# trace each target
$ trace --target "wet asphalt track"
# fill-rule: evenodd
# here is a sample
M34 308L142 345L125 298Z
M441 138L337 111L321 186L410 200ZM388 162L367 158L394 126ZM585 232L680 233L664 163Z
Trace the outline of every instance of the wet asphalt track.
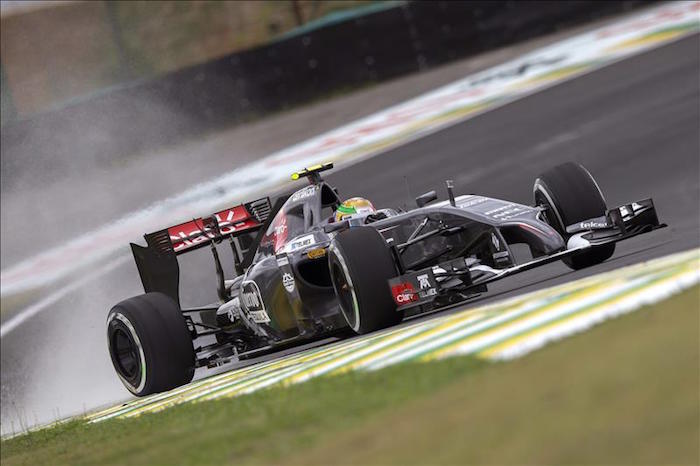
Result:
M408 177L412 196L434 188L444 197L444 179L454 179L458 193L477 193L530 203L533 178L548 167L571 159L585 165L597 179L611 206L653 195L661 219L671 227L619 244L613 259L585 271L571 272L561 262L546 266L492 286L490 295L480 302L527 292L700 245L700 35L695 35L564 83L328 176L328 180L338 186L342 196L364 195L381 207L408 203L404 176ZM142 292L135 267L129 263L77 293L72 294L2 339L2 432L18 427L18 416L30 423L43 422L128 398L110 367L104 335L104 320L109 306L121 299ZM214 281L184 271L182 294L200 302L215 296ZM212 264L201 257L202 262L208 271Z

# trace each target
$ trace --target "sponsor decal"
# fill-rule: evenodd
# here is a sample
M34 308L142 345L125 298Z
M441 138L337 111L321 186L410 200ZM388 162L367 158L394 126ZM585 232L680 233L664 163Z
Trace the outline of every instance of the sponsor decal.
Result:
M240 300L242 303L251 320L256 323L267 323L271 321L266 311L264 303L257 283L253 281L244 281L242 285L242 292L240 296Z
M249 314L252 321L256 323L269 323L270 319L266 311L262 310L260 311L249 311Z
M429 269L422 272L402 276L390 280L389 283L394 301L400 306L405 306L419 304L425 301L430 301L438 293L433 269Z
M291 198L291 202L296 202L313 196L316 192L317 187L314 185L310 185L296 192Z
M315 259L320 258L325 256L326 252L327 251L323 248L314 248L316 249L312 249L307 252L307 256L311 259Z
M258 293L252 291L242 292L242 300L245 306L249 309L253 309L261 307L262 301Z
M634 201L631 205L632 209L631 210L626 206L620 206L619 210L622 216L632 216L636 211L644 209L644 206L641 205L635 202Z
M498 214L494 215L494 218L502 220L508 220L517 217L528 210L520 207L514 207L514 208L504 211Z
M201 243L205 243L216 237L205 224L205 222L202 218L198 218L191 221L167 228L175 252L180 252L196 246ZM218 223L219 231L224 235L254 227L259 224L256 220L251 217L244 206L240 205L215 213L214 217Z
M460 208L467 208L475 206L484 203L489 199L479 196L470 195L463 198L466 199L457 203Z
M485 212L483 213L488 216L492 216L497 213L507 209L510 208L510 204L506 204L508 205L504 205L497 207L499 208L492 209Z
M285 266L289 264L289 260L288 260L287 256L278 256L277 259L277 263L279 267Z
M274 227L274 234L279 236L284 234L286 232L287 228L286 223L282 222Z
M420 289L422 290L431 288L431 285L429 279L428 274L417 275L417 279L419 283Z
M292 252L315 244L315 239L313 234L309 234L298 238L288 244L284 248L284 252Z
M282 282L285 289L290 293L294 292L295 286L295 282L294 278L291 273L284 272L282 278Z
M590 222L581 222L578 226L582 229L599 229L608 228L609 226L607 222L598 222L592 221Z
M611 228L613 224L609 222L605 215L600 217L594 218L583 221L567 226L566 231L569 233L573 233L590 230L603 229Z
M275 218L272 225L272 236L274 244L274 249L276 253L283 249L287 241L288 233L287 223L287 219L285 214L282 210Z
M508 203L497 208L484 212L484 214L493 218L497 220L507 220L511 219L531 210L531 208L512 203ZM492 200L499 203L501 202L497 200Z
M416 278L417 282L420 289L417 296L421 299L427 299L437 295L437 289L432 285L435 281L432 269L428 273L417 275Z
M413 287L411 283L405 282L397 285L393 285L391 288L392 295L397 305L400 306L415 302L419 300L419 298Z

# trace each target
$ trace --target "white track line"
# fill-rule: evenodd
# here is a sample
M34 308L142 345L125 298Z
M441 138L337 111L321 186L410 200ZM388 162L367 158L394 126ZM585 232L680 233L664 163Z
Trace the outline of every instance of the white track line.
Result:
M95 280L105 274L128 262L130 257L124 256L113 260L93 271L86 276L65 286L50 294L11 317L4 323L0 327L0 338L5 336L24 322L36 315L48 309L54 304L67 295L88 283Z

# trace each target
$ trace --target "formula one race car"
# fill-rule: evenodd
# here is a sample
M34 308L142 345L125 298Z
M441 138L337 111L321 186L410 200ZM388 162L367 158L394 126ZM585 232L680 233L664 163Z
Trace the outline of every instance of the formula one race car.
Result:
M320 178L320 172L332 168L332 164L318 165L292 175L292 179L308 178L309 184L272 206L268 197L145 235L147 247L131 244L145 294L124 300L112 308L108 316L108 344L114 368L125 386L137 397L170 389L191 381L196 367L211 367L331 335L362 334L398 324L405 316L423 313L468 300L487 291L487 283L560 259L574 270L600 263L612 256L616 242L666 226L659 223L651 198L608 210L601 191L589 172L579 164L567 163L546 171L534 183L534 207L476 195L454 196L452 182L447 182L448 199L439 203L434 190L416 198L417 208L409 211L369 208L362 214L343 207L336 190ZM219 302L212 305L186 309L180 308L178 256L206 246L210 248L217 273ZM226 280L216 246L226 240L233 251L235 277ZM517 248L528 253L524 260L514 253Z

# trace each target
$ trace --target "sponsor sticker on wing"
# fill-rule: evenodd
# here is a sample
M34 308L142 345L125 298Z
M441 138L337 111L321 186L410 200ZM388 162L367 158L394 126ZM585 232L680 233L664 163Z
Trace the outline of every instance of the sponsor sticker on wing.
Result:
M210 229L205 226L205 221L201 218L198 218L167 228L175 253L179 253L207 242L216 237ZM213 215L217 222L220 233L225 235L255 227L259 225L258 221L251 217L249 213L243 205L239 205L216 213Z

